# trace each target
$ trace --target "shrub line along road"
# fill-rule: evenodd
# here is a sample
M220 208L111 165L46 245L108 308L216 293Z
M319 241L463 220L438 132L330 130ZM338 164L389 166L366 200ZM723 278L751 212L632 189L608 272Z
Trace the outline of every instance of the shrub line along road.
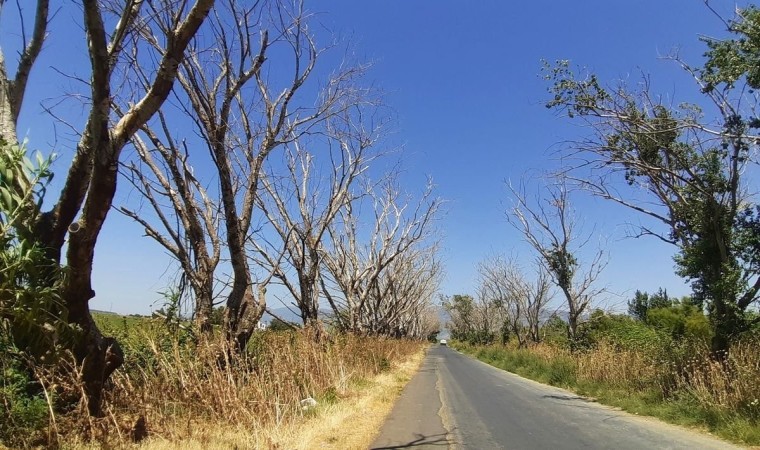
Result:
M436 346L429 350L418 373L411 379L373 444L372 449L446 449L632 449L736 449L740 448L714 438L649 418L644 418L589 401L565 390L541 384L495 368L446 347Z

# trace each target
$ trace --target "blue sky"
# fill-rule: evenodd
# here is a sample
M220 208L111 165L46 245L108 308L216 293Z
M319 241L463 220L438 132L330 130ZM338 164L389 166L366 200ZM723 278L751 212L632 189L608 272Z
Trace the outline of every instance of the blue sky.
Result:
M599 74L602 79L640 81L642 73L650 74L654 89L679 101L698 100L695 87L674 63L660 59L678 47L681 57L698 65L705 46L697 40L700 35L722 36L722 23L698 0L647 0L623 2L606 0L509 2L502 0L454 1L323 0L308 3L310 9L319 13L318 20L351 45L359 59L374 62L367 79L384 90L386 102L397 117L388 145L403 144L404 180L411 189L420 189L428 175L437 183L439 195L447 200L447 214L439 224L443 232L443 255L447 274L441 293L474 293L477 263L492 252L513 253L526 263L533 257L504 217L509 202L504 180L518 180L526 171L557 168L553 153L559 143L589 133L545 108L547 83L540 77L541 60L568 59ZM112 211L96 248L93 308L126 313L147 313L167 284L169 258L130 221ZM55 130L38 103L78 87L49 69L53 66L86 75L88 68L83 37L79 29L80 11L66 2L50 27L50 37L31 81L37 86L27 97L19 128L20 137L28 136L32 148L60 153L60 179L73 152L74 139L60 126ZM673 248L651 239L622 239L622 223L639 220L622 209L597 200L578 197L575 205L588 226L606 239L611 261L601 283L627 298L635 288L652 291L663 285L674 295L688 294L688 288L673 272ZM16 18L14 8L6 7L0 25L14 31ZM713 1L713 6L726 17L730 17L735 3ZM13 34L3 31L1 41L7 56L15 42ZM121 183L116 204L131 197L126 183ZM63 109L79 122L77 105ZM609 305L622 304L625 300L610 295ZM330 58L319 68L328 74Z

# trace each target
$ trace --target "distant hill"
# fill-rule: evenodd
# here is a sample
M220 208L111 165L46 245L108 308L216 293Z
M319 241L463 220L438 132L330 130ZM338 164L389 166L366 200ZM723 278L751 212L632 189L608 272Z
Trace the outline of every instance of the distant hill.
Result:
M113 312L109 311L105 311L93 309L91 309L90 312L92 313L106 315L120 315L120 314Z
M292 311L288 308L283 306L283 307L271 309L275 315L281 319L289 322L301 324L301 319L300 315ZM261 321L268 325L273 320L273 316L265 312L261 320Z

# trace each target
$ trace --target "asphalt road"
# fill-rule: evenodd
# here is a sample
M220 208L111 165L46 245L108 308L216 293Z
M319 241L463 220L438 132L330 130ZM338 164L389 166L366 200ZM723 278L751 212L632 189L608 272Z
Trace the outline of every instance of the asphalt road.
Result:
M445 449L607 449L739 449L715 438L651 419L633 415L588 401L568 391L540 384L495 368L446 347L434 346L428 353L419 372L410 380L372 446L373 449Z

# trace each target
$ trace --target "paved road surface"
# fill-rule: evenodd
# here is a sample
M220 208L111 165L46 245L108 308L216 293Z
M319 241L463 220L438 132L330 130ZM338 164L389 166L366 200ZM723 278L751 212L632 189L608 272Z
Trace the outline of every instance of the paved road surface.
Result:
M650 419L639 417L585 400L565 390L543 385L494 368L449 348L436 346L430 349L420 370L408 384L373 445L372 449L532 449L622 449L739 449L714 438Z

